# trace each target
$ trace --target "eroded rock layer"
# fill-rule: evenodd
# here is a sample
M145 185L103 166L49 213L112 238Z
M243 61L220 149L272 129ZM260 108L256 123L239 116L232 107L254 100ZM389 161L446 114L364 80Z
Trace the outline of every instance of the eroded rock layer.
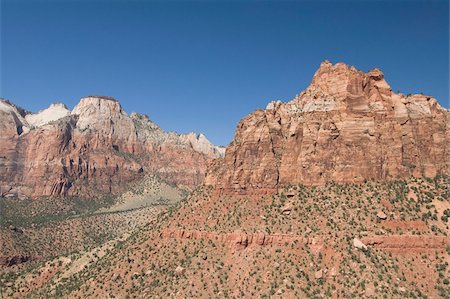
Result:
M289 103L271 102L265 110L258 110L243 118L238 125L234 139L226 151L225 161L214 162L207 173L206 184L215 186L219 190L242 192L270 190L291 184L322 184L328 181L343 182L360 182L366 179L386 180L418 176L434 177L438 173L448 174L450 157L449 111L441 107L433 97L422 95L406 95L394 93L384 78L384 74L378 69L365 73L341 63L333 64L327 61L321 64L308 88Z
M92 197L123 191L128 183L141 177L146 173L153 173L174 184L194 187L203 181L206 166L212 158L220 157L223 153L222 148L211 145L204 136L195 134L183 135L164 132L146 116L133 113L129 116L122 108L118 101L108 97L85 97L71 112L61 104L54 105L36 114L31 114L7 101L0 101L0 193L4 196L69 196Z

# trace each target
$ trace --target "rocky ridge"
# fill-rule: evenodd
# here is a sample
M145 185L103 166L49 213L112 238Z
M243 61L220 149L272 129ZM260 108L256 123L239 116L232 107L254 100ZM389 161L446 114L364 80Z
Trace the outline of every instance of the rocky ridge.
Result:
M93 197L123 191L126 185L148 173L155 174L171 183L192 188L203 181L206 166L211 159L223 156L223 149L211 144L204 135L189 134L185 135L164 132L146 116L135 113L128 115L117 100L109 97L91 96L83 98L70 112L63 104L53 104L48 108L35 114L30 113L5 100L0 100L0 192L2 196L70 196Z
M366 73L342 63L332 64L326 60L320 66L307 89L288 103L270 102L265 110L258 110L243 118L238 125L234 139L227 149L224 161L218 161L208 170L206 183L226 192L250 193L255 192L272 192L279 187L297 183L319 185L329 181L342 182L361 182L367 179L384 180L392 180L415 176L433 177L439 173L450 174L450 132L449 128L450 112L445 109L432 97L420 94L406 95L393 93L383 74L378 68Z

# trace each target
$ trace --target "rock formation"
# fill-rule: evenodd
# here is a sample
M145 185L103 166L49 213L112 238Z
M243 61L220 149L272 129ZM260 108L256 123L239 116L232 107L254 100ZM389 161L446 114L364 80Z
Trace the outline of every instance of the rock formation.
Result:
M217 189L235 192L258 192L274 190L279 187L298 183L318 185L328 181L343 182L360 182L366 179L386 180L416 176L434 177L438 173L450 174L450 148L449 111L441 107L434 98L420 94L406 95L394 93L384 78L384 74L378 69L365 73L342 63L332 64L326 61L321 64L308 88L288 103L270 102L265 110L258 110L243 118L239 124L233 141L227 149L224 161L216 161L209 169L206 179L206 185L214 185Z
M51 104L48 108L41 111L35 114L29 114L25 115L25 119L29 125L35 127L39 127L44 125L52 121L55 121L66 116L70 115L70 112L65 105L61 103Z
M171 183L193 187L203 181L205 169L211 158L223 156L223 149L213 146L202 134L197 138L196 134L181 135L174 133L166 133L144 115L133 113L129 116L122 108L119 102L109 97L90 96L82 99L71 112L63 104L55 104L36 114L32 114L5 100L0 100L0 195L38 196L70 196L91 197L122 191L128 183L141 177L146 173L153 173Z
M189 230L189 231L173 229L165 229L160 234L161 238L189 239L196 240L215 240L229 245L232 247L239 249L243 249L250 246L259 246L272 245L285 246L295 244L295 246L301 247L308 244L314 244L318 241L313 238L306 238L301 236L282 234L278 234L268 235L262 232L250 234L240 231L222 234L207 231Z

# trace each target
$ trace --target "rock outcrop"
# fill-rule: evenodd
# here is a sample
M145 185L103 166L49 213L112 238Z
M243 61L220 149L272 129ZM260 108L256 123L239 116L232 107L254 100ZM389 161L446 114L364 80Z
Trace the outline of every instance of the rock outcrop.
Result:
M192 148L197 151L205 154L209 156L218 156L223 157L225 153L225 149L224 147L216 146L211 146L211 144L204 134L189 133L189 134L179 136L182 138L182 139L191 144Z
M94 197L123 191L128 183L140 178L147 173L152 173L173 184L195 187L203 181L206 167L210 160L223 156L222 149L211 144L202 134L200 138L172 133L166 133L144 115L133 113L129 116L115 99L108 97L91 96L82 99L71 112L61 104L52 105L48 108L36 114L31 114L4 100L0 100L0 195L14 195L35 197L44 196L65 196Z
M366 179L383 180L399 179L411 176L422 176L433 177L439 173L450 174L450 148L449 111L440 106L434 98L420 94L406 95L394 93L384 78L384 74L378 69L365 73L342 63L332 64L326 61L321 64L308 88L288 103L270 102L265 110L258 110L243 118L238 125L234 139L226 150L225 159L212 164L208 171L205 183L225 192L261 192L292 184L320 185L328 181L343 182L361 182Z
M181 230L173 228L169 228L161 231L159 237L162 238L172 238L180 240L184 239L195 240L205 240L218 241L237 249L244 249L248 247L265 246L288 246L292 248L301 248L305 246L323 249L324 242L322 241L323 236L308 237L300 235L286 234L267 234L262 232L256 233L247 233L240 231L236 231L228 233L220 233L207 231L191 230ZM365 237L361 240L355 237L352 242L354 247L361 250L367 250L369 246L382 249L410 251L443 250L450 244L450 238L443 236L417 235L388 235L384 236L375 236Z
M250 234L240 231L236 231L229 233L219 233L206 231L190 230L181 230L172 228L161 231L160 236L162 238L189 239L194 240L212 240L227 244L231 247L237 249L243 249L254 246L264 246L268 245L272 246L281 246L294 245L300 248L306 245L315 245L319 241L314 238L309 238L297 235L279 234L274 234L270 235L262 232Z
M35 114L29 114L25 115L25 119L29 125L35 127L39 127L44 125L50 122L55 121L66 116L70 115L70 112L65 105L61 103L51 104L48 108L41 111Z

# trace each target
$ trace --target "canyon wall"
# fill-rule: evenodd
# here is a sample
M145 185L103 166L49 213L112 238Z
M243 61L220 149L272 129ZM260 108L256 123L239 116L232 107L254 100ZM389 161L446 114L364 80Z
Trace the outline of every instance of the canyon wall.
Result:
M412 176L422 176L433 177L440 173L449 174L450 156L449 111L440 106L434 98L422 94L408 95L394 93L384 78L384 74L378 69L365 73L342 63L332 64L326 60L320 66L306 90L288 103L270 102L265 110L258 110L243 118L238 125L234 139L227 149L224 161L218 160L208 169L205 185L212 185L221 190L241 193L274 189L291 184L299 184L318 185L330 181L342 183L351 182L360 182L366 179L383 180L400 179Z
M52 105L48 108L33 115L5 100L0 101L0 192L2 196L66 196L95 197L122 192L129 183L149 173L156 174L168 182L193 188L203 181L206 167L210 159L223 156L223 149L212 145L202 134L198 135L193 133L186 135L164 132L146 116L135 113L128 115L122 108L119 102L112 98L93 96L84 98L70 111L62 104Z

